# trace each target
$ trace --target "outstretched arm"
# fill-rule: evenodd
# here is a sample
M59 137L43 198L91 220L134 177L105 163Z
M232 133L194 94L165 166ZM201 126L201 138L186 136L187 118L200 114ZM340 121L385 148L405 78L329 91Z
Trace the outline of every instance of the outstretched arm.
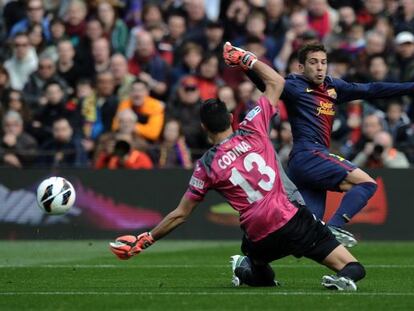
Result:
M262 86L261 90L265 89L264 90L264 94L269 100L273 106L276 106L279 98L283 90L285 79L277 73L277 72L267 65L259 60L257 58L255 55L248 51L246 51L237 47L233 47L228 41L224 46L223 53L223 57L226 63L230 66L239 66L246 71L252 70L258 77L262 82L264 86Z
M198 204L198 202L188 198L184 195L181 200L176 209L171 212L150 232L143 233L137 236L129 235L118 237L115 241L110 243L110 249L118 258L123 260L128 259L135 255L139 254L143 250L155 243L155 241L160 239L172 231L180 225L185 222L193 210Z
M176 209L169 213L151 232L152 237L156 240L160 239L172 231L177 227L186 221L189 216L194 209L198 204L198 202L188 198L184 195Z
M349 83L344 81L340 79L333 79L336 88L338 92L338 102L345 102L357 99L368 99L383 98L395 96L410 95L414 94L414 82L397 83L383 82L361 83Z

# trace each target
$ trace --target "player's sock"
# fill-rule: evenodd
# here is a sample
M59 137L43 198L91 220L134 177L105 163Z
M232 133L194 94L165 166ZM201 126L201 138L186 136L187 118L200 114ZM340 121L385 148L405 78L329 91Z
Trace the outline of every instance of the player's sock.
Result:
M349 278L354 281L356 282L364 278L366 274L365 269L359 262L352 262L350 263L349 263L342 269L337 273L337 276L341 276Z
M366 205L368 200L373 196L377 188L377 184L370 182L366 182L364 183L356 184L345 194L338 209L335 213L333 217L329 220L328 225L334 226L340 228L346 223Z

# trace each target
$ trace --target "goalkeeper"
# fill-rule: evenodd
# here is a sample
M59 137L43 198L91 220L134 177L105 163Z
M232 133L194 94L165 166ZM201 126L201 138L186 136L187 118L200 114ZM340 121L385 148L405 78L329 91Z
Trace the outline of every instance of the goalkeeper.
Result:
M229 66L239 66L247 72L254 71L266 85L265 92L257 101L257 106L248 113L237 131L233 132L231 125L233 116L227 111L224 103L217 99L210 99L204 102L200 110L201 123L213 146L198 160L186 191L176 209L171 212L150 232L142 233L138 237L130 235L120 237L110 244L111 251L121 259L128 259L144 250L186 221L190 214L211 188L219 192L240 215L240 222L244 235L241 248L245 256L235 255L231 257L233 276L232 283L236 286L243 284L254 286L276 286L275 274L269 263L289 255L309 258L332 269L336 274L322 276L322 285L328 288L353 291L357 289L356 282L365 277L365 269L344 246L340 245L331 232L322 222L318 221L304 205L304 201L294 185L286 176L282 169L267 133L271 118L277 112L276 105L284 87L284 79L275 71L259 60L251 53L232 46L227 42L224 47L223 58Z

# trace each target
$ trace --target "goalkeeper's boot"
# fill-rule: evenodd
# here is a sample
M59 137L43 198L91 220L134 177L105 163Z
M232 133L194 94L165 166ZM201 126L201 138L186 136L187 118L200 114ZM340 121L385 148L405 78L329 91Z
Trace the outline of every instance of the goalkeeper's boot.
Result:
M235 272L236 268L240 267L240 266L248 264L246 261L243 265L243 263L247 257L245 256L238 255L234 255L230 257L230 261L233 274L232 277L232 285L236 287L237 287L243 284L242 283L240 279L236 276Z
M356 245L357 245L357 241L352 233L349 232L341 228L333 226L328 225L328 227L338 241L339 242L343 245L348 248L350 248Z
M330 289L342 291L355 291L357 290L357 286L354 281L347 277L334 275L327 275L322 277L322 285L327 288Z

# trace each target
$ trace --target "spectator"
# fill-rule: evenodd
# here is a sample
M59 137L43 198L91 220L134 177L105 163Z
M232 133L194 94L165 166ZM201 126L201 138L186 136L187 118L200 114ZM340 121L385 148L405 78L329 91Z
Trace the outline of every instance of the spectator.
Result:
M285 6L283 0L266 0L265 10L267 15L266 22L267 20L266 30L266 34L274 38L276 42L276 46L281 47L284 40L285 34L288 30L288 18L285 14Z
M4 5L2 12L2 17L4 20L5 26L7 33L9 33L13 26L23 19L27 18L26 13L26 2L28 1L22 0L17 0L15 1L3 1L3 5Z
M286 33L284 42L277 57L273 60L275 67L281 71L285 71L287 62L289 58L292 53L297 51L302 44L301 36L309 30L308 22L306 13L302 12L294 12L290 17L289 29Z
M125 54L128 38L128 30L125 24L121 19L117 18L116 12L114 8L109 1L100 1L97 7L97 17L102 23L104 27L105 35L110 39L111 45L113 51Z
M80 68L82 68L82 77L90 78L94 71L95 70L93 66L94 60L92 53L92 43L99 39L103 37L104 33L103 25L99 20L95 18L90 18L86 23L86 32L84 37L80 38L79 43L74 44L71 39L76 51L75 56L75 63L79 64Z
M165 122L164 128L161 137L161 141L150 150L150 155L156 167L161 168L174 168L179 167L189 169L192 167L191 155L187 146L180 122L174 119L170 119Z
M72 121L75 124L79 124L78 115L74 111L67 109L66 104L67 103L63 88L58 82L52 80L45 85L43 95L46 99L43 105L41 105L34 115L32 124L33 128L33 134L40 143L41 144L51 136L52 132L52 126L54 121L59 118L65 118Z
M382 118L376 113L370 113L372 114L365 115L362 122L362 134L359 140L351 147L352 151L348 154L346 156L351 159L355 157L355 155L364 149L368 143L372 143L376 134L383 130L384 127Z
M76 46L85 34L86 24L87 8L85 2L81 0L71 0L64 15L66 33L75 45Z
M137 35L136 48L134 57L130 59L128 64L130 73L137 76L140 80L145 81L149 87L152 95L158 98L163 98L167 91L167 85L166 83L168 75L168 64L157 54L154 41L150 33L146 31L140 31Z
M391 135L385 131L381 131L374 135L373 141L366 144L364 148L353 160L355 164L362 167L375 168L385 167L386 168L409 168L409 162L404 154L393 147L393 143Z
M219 87L217 96L220 100L226 104L226 107L229 112L233 112L237 105L237 102L235 97L234 90L230 87L226 85L222 85L224 86Z
M22 90L30 75L37 69L38 65L38 58L36 54L35 50L30 44L28 36L24 33L16 33L13 39L12 57L5 61L4 66L8 72L10 79L10 86L14 89L18 90Z
M32 119L32 112L30 108L28 107L23 98L23 95L21 91L19 91L11 89L7 94L7 95L4 100L3 104L1 108L2 108L4 112L10 111L14 111L20 114L21 117L26 128L28 127Z
M113 120L117 110L119 100L117 96L113 95L114 87L114 77L110 71L105 71L97 74L96 83L96 92L84 98L81 103L82 130L83 136L86 141L83 141L86 151L91 152L94 146L94 142L98 139L101 134L110 130L112 125Z
M197 85L197 81L194 76L185 76L180 82L175 94L175 96L169 104L167 111L167 116L179 120L182 125L182 129L187 143L191 150L193 160L200 157L207 147L206 137L202 130L199 115L199 111L201 103L200 93Z
M52 121L52 133L53 137L47 140L41 147L41 154L37 163L43 166L56 168L57 167L65 168L66 167L85 167L87 164L87 156L83 149L79 140L73 134L73 129L67 119L59 117Z
M353 25L357 24L355 11L353 7L345 5L338 9L338 21L337 25L333 28L331 32L325 36L323 41L326 46L333 50L336 50L348 44L349 34L351 30Z
M75 88L74 97L77 100L79 100L89 96L93 94L94 90L92 81L88 79L82 78L78 80L77 81Z
M119 122L119 126L117 130L105 133L100 136L95 150L94 161L94 167L99 166L97 163L102 161L106 162L108 158L114 151L115 142L122 139L126 140L130 142L132 148L137 150L144 151L148 150L148 144L146 140L136 133L135 128L138 118L134 111L130 109L126 109L121 111L118 115Z
M137 116L137 121L135 128L136 133L142 137L150 141L155 141L158 139L161 132L164 120L164 104L158 100L150 96L149 95L149 88L146 82L141 80L136 80L132 83L130 97L120 103L115 117L113 122L112 129L116 131L119 127L118 113L126 109L132 109Z
M151 159L145 152L133 149L129 141L125 139L118 139L115 143L112 154L107 157L99 157L95 165L95 168L122 169L152 169L153 165Z
M214 54L221 60L223 49L222 49L224 42L223 38L224 34L224 28L222 23L218 21L215 22L209 21L206 26L203 38L203 45L204 49L207 53ZM222 61L219 62L222 63Z
M63 20L55 17L50 22L50 23L51 43L55 45L61 40L66 39L66 31L65 24Z
M245 27L247 18L250 12L250 8L248 2L244 0L234 0L230 2L230 3L224 13L223 16L225 27L225 38L234 38L239 35L245 33Z
M57 45L58 60L56 65L57 67L57 74L64 79L65 83L73 90L75 87L78 79L81 74L81 69L79 65L75 61L75 50L71 41L67 39L62 39L64 40L59 41Z
M98 73L109 70L111 53L110 43L109 42L106 38L102 37L92 42L92 44L91 48L93 60L93 72L89 72L93 76L97 73Z
M371 56L368 60L368 70L370 78L371 81L380 82L397 82L397 80L391 72L390 73L389 67L384 56L381 54L376 54Z
M334 78L338 78L347 80L347 78L351 73L351 59L350 54L346 51L345 51L341 49L339 50L333 50L329 55L328 74L332 76Z
M148 31L153 27L157 27L159 25L164 23L163 20L162 12L160 8L157 4L153 3L148 3L143 7L142 14L142 20L143 24L141 25L139 24L135 27L131 29L126 54L127 58L129 59L133 57L136 49L137 43L138 33L143 30Z
M365 29L370 29L374 25L375 21L377 18L385 15L385 1L381 0L382 1L374 0L367 0L362 2L363 6L363 7L358 13L357 19L360 24L364 26Z
M247 18L246 27L246 34L234 40L234 45L241 46L245 45L248 37L255 37L260 39L262 44L265 48L266 52L265 56L268 62L273 60L279 52L281 48L281 43L278 47L274 38L265 34L266 24L266 16L264 12L258 10L251 12Z
M232 114L233 114L233 123L232 125L234 129L237 129L240 122L243 120L249 110L250 111L254 106L254 102L252 98L254 91L254 85L249 81L244 81L238 86L237 91L238 103Z
M200 42L204 32L208 20L206 14L205 9L205 5L204 0L189 0L184 2L184 9L187 14L187 26L186 39L190 41Z
M10 37L15 37L19 33L28 31L30 27L36 24L41 24L42 32L48 42L51 38L49 27L49 19L45 16L45 12L42 0L29 0L26 4L27 19L25 18L16 23L11 29L10 33Z
M402 32L397 35L395 39L396 51L396 62L395 66L393 66L397 73L399 81L403 82L408 81L412 81L414 78L414 35L410 32Z
M178 12L174 12L168 15L167 22L167 32L164 37L159 43L157 47L158 51L163 59L171 66L176 65L179 61L182 55L182 51L186 29L186 20L184 15Z
M387 50L389 50L393 46L395 35L394 28L393 30L391 19L388 17L378 17L375 22L373 29L375 31L382 34L386 39Z
M309 0L307 4L308 22L310 28L314 30L318 35L319 39L322 40L335 28L338 20L338 16L337 12L330 7L327 0Z
M120 101L122 101L128 98L131 90L132 82L136 79L133 75L128 72L128 62L126 57L119 53L115 53L111 58L110 69L113 75L115 84L115 91Z
M209 54L211 55L206 55L200 63L197 78L197 83L200 94L200 96L203 101L212 98L216 98L217 96L218 87L224 84L223 80L219 77L219 61L217 56L213 54Z
M401 141L400 142L401 137L406 130L406 129L410 127L410 120L406 114L403 110L402 104L399 99L390 99L386 111L386 115L384 121L385 125L385 129L390 133L396 146L398 147L398 145Z
M14 111L7 111L3 118L3 133L0 146L0 163L3 165L19 168L31 166L35 158L37 150L37 144L34 138L24 131L24 123L22 118L18 112Z
M5 98L7 95L10 87L10 83L9 74L5 67L1 64L0 65L0 105L4 103L5 102Z
M410 0L404 0L400 1L400 8L396 13L393 19L394 25L395 33L403 32L405 31L414 32L414 1Z
M365 61L369 57L365 53L364 49L366 48L366 40L363 25L355 23L350 26L348 31L345 33L344 40L339 46L339 49L343 51L352 57L352 59L356 59L359 57L361 58L361 62ZM363 68L365 71L366 69L364 66ZM371 42L372 44L372 39Z
M373 31L368 31L370 32L365 33L365 41L366 43L364 49L360 50L360 51L357 55L357 60L356 67L359 73L364 75L368 70L367 66L368 62L368 59L374 55L381 54L386 55L386 39L381 33Z
M62 89L66 89L67 85L63 79L57 75L56 70L56 66L53 60L47 56L43 56L39 60L38 70L31 75L30 76L27 83L25 85L23 91L25 101L35 113L39 107L45 105L47 99L41 95L43 95L43 90L46 84L51 81L55 81L61 85Z
M47 43L45 38L42 32L42 28L40 24L33 24L28 28L27 32L30 44L36 51L37 55L41 55L43 53L47 54L46 53ZM50 56L52 52L50 48L47 53L49 53Z
M185 75L193 75L195 74L200 63L203 57L203 51L200 45L191 42L184 44L182 57L179 58L180 60L174 67L172 71L170 80L173 85L182 79ZM175 89L175 87L172 88Z

